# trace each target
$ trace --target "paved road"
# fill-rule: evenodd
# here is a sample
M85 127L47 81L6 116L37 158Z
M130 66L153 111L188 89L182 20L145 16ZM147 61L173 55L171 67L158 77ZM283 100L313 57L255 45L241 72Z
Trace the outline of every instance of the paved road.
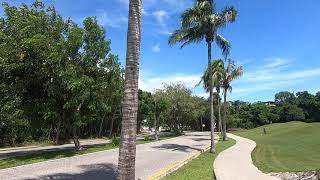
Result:
M237 141L235 145L228 149L220 153L214 162L214 169L217 180L279 180L279 179L263 173L254 166L251 159L251 151L255 148L256 144L254 141L244 138L232 134L228 134L228 138L229 137Z
M0 179L10 180L15 179L75 179L80 180L84 179L97 180L115 179L115 175L118 158L118 149L99 152L62 159L54 160L28 165L0 170ZM178 137L152 143L137 145L136 176L137 179L145 179L175 164L176 162L181 160L196 152L200 151L204 148L210 145L210 136L209 132L192 132L187 134L184 136Z
M74 145L73 143L71 144L58 145L44 146L30 146L14 148L2 149L0 151L0 161L1 159L1 158L14 157L19 156L23 156L31 154L37 154L45 152L57 151L70 149L74 149ZM87 147L99 145L103 145L111 142L109 141L111 140L99 139L92 139L90 140L80 140L80 142L83 147Z

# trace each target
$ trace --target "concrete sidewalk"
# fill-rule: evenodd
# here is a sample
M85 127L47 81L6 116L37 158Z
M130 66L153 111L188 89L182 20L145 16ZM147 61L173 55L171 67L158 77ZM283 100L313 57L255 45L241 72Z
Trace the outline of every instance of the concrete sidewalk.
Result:
M15 148L1 149L0 154L0 161L1 159L2 158L6 158L10 157L23 156L31 154L39 154L45 152L59 151L63 150L74 149L74 144L72 143L68 144L61 145L41 146L33 146L19 147ZM110 143L110 140L102 139L87 139L83 140L80 140L81 145L84 147L89 147L98 145L102 145Z
M214 170L217 180L280 180L275 177L265 174L258 169L252 162L251 157L251 153L257 144L254 141L234 135L228 133L228 137L232 138L232 139L236 140L236 144L230 148L220 153L214 162Z
M14 179L77 179L82 180L86 179L95 180L115 179L118 156L118 149L112 149L114 150L103 151L89 154L54 160L11 168L0 170L0 179L10 180ZM200 152L206 147L210 145L210 132L190 132L183 136L146 144L137 145L136 170L136 178L141 180L150 178L156 174L165 170L169 167L173 166L178 162L189 157L196 152Z

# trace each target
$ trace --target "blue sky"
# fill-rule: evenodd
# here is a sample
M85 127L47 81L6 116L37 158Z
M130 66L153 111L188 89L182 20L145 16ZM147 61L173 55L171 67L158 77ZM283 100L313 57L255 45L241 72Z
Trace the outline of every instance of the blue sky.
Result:
M305 1L301 0L216 0L218 8L228 5L234 5L239 13L237 21L219 32L232 43L231 57L244 67L244 77L232 83L233 91L230 97L233 101L237 99L251 102L258 101L273 100L276 92L287 90L291 92L306 90L312 93L320 91L320 47L320 25L318 9L320 1L316 0ZM200 87L194 88L206 66L207 61L206 46L204 42L196 45L190 45L183 49L179 49L179 45L171 47L166 44L171 32L179 27L180 13L186 8L192 6L193 0L143 0L143 18L142 35L140 77L139 85L141 89L151 91L156 88L161 88L164 83L173 83L180 82L191 88L196 96L208 96ZM79 23L87 16L97 16L99 23L106 28L107 37L112 41L112 51L119 56L123 66L125 62L126 38L128 6L128 0L43 0L48 4L54 4L61 15L68 17ZM32 0L7 0L12 4L18 5L23 2L29 4ZM215 46L212 53L214 58L221 58L221 52Z

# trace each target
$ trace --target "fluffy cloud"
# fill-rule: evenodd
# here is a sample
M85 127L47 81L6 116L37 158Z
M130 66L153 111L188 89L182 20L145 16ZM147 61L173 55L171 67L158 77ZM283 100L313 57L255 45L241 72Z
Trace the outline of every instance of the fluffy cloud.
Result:
M156 53L160 52L161 49L160 48L159 44L157 44L152 47L152 51Z
M152 13L152 14L156 19L159 25L163 26L167 25L165 23L165 20L167 20L169 16L168 15L167 11L163 10L159 10Z
M100 12L97 16L98 23L103 26L108 26L114 28L118 28L123 27L121 26L127 23L127 18L125 16L121 16L117 15L116 17L114 16L110 16L107 12L101 11L103 12Z
M181 74L175 74L166 76L154 77L145 77L144 78L143 73L141 73L141 77L139 80L139 88L146 91L153 92L154 90L164 88L162 87L166 84L180 83L183 84L187 87L193 89L195 86L200 80L200 75L194 74L195 75Z

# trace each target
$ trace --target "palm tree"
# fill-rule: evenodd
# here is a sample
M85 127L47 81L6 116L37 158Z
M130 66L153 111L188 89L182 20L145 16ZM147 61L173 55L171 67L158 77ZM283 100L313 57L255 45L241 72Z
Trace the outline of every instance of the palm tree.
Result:
M218 34L218 29L225 27L228 22L234 22L237 15L237 12L234 7L227 7L221 12L216 12L215 4L213 0L196 0L193 6L185 11L181 16L181 27L173 33L169 39L169 44L172 45L178 43L182 43L181 48L182 48L186 45L193 43L199 43L205 39L208 47L208 60L209 74L211 74L211 51L212 43L214 42L221 48L223 53L225 56L228 54L230 46L229 42L222 36ZM210 152L215 153L214 140L214 123L215 119L213 109L212 82L210 79L210 88L209 92L210 96L210 110L211 132L211 145Z
M226 69L222 72L221 77L222 75L222 85L224 97L223 119L222 125L223 131L222 130L223 138L224 141L227 140L226 129L226 113L228 104L227 99L227 94L228 90L230 92L232 91L232 87L230 84L232 81L242 76L243 72L243 67L241 66L236 67L235 62L231 59L229 57L228 62Z
M138 86L139 64L140 53L141 31L141 16L142 0L130 0L129 5L128 27L127 38L126 66L125 74L124 95L122 111L122 120L121 137L121 141L119 150L118 173L117 179L122 180L131 179L135 179L135 165L136 147L135 143L136 139L136 134L138 102Z
M221 117L220 98L220 91L222 82L222 78L221 73L223 72L224 68L224 64L223 60L219 59L214 61L213 62L211 65L212 75L211 73L212 79L212 88L216 88L217 96L216 96L218 111L218 115L219 129L222 135ZM208 74L209 69L207 68L201 78L201 80L198 84L199 86L202 82L203 84L203 86L206 91L209 92L210 90L209 85L210 87L209 78L209 72Z

